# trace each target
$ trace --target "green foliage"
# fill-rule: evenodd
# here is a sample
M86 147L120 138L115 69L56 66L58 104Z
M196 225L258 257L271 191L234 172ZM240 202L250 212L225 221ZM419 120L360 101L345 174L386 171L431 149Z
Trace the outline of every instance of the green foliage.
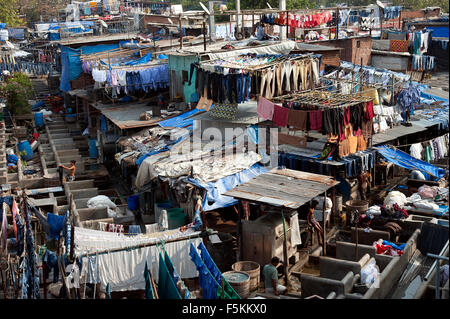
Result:
M7 78L5 81L1 83L0 90L0 96L6 100L6 106L9 112L13 114L26 114L31 113L31 106L27 101L32 98L33 94L33 86L31 80L27 76L20 73L16 73L11 77Z
M12 27L17 26L21 26L24 22L20 19L18 11L17 0L0 0L0 23L6 23L8 27L9 26Z
M400 5L408 8L415 9L422 9L428 7L432 7L436 6L440 7L443 11L448 13L449 11L449 1L447 0L393 0L393 4L396 5Z

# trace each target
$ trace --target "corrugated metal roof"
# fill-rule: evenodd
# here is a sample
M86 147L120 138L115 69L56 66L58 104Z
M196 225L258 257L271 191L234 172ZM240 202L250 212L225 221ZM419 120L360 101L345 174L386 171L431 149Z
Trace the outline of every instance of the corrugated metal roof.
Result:
M419 132L424 131L428 128L421 125L420 125L416 122L414 122L412 126L408 127L400 125L386 131L387 132L374 134L372 137L372 144L375 145L387 142L396 139L396 138Z
M123 129L127 129L143 127L148 127L156 125L160 121L178 115L182 112L177 112L166 117L155 117L150 120L146 121L139 120L139 118L142 113L151 111L152 107L147 105L147 102L144 103L128 104L118 104L112 105L98 104L92 106L100 111L103 115L114 123L118 128Z
M57 41L52 41L50 42L57 43L58 43L62 45L71 45L76 44L91 43L108 41L125 40L137 38L137 33L135 32L129 32L131 33L126 33L107 35L77 37L59 40Z
M267 173L262 174L239 186L226 192L224 196L231 196L235 198L277 206L282 206L291 209L296 209L317 196L321 195L330 188L340 183L330 176L322 175L287 169L280 169L276 168Z

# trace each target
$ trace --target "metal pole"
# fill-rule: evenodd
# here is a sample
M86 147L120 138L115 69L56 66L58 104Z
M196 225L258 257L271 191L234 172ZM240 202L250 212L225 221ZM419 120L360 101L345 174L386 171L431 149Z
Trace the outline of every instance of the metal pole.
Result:
M326 254L326 216L325 212L326 208L326 192L325 190L324 196L322 214L323 232L322 236L323 238L322 237L323 244L322 242L323 250L323 256L327 255Z
M426 275L425 274L424 281L427 281L431 275L432 272L435 265L438 261L436 260L430 268L430 269ZM441 256L443 255L448 248L449 246L449 241L446 242L446 243L439 254ZM428 256L432 257L432 254L428 254Z
M440 270L439 263L440 262L436 263L436 273L435 278L436 276L435 286L436 284L435 291L435 299L440 299Z
M180 49L183 49L183 39L182 24L181 15L180 13L179 20L179 24L180 40Z
M433 258L437 259L435 262L436 280L435 285L436 283L435 295L435 299L440 299L440 267L439 260L449 261L449 259L450 258L439 255L428 253L427 256Z

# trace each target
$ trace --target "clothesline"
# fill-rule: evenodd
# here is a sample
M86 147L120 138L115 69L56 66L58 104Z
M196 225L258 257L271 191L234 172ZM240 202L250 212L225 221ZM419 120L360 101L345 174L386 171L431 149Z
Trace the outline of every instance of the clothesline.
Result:
M217 231L213 231L210 233L202 233L194 235L190 235L173 239L163 240L158 240L154 242L151 243L147 243L131 246L119 248L110 249L108 250L98 251L94 253L88 253L82 254L76 257L87 257L96 255L100 255L118 252L127 251L153 246L155 246L162 243L166 244L180 241L189 240L193 238L200 238L218 233Z

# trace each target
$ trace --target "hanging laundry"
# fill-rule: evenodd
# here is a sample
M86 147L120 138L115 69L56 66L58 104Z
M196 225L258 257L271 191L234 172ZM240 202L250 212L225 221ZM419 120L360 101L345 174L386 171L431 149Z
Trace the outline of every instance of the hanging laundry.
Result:
M148 299L155 299L154 297L153 290L153 286L150 279L150 276L147 264L147 261L145 264L144 274L145 284L145 298ZM108 282L108 286L109 288L109 284Z
M267 120L272 120L274 111L274 104L263 97L260 97L258 101L257 108L257 112L258 116L263 118Z
M289 109L275 104L274 107L274 112L272 120L275 126L286 127L288 121L289 113Z
M158 291L158 295L160 299L182 299L174 282L168 270L165 262L163 256L159 252L159 272Z
M423 55L419 55L413 54L412 57L412 70L421 71L434 71L435 67L436 60L434 56Z

